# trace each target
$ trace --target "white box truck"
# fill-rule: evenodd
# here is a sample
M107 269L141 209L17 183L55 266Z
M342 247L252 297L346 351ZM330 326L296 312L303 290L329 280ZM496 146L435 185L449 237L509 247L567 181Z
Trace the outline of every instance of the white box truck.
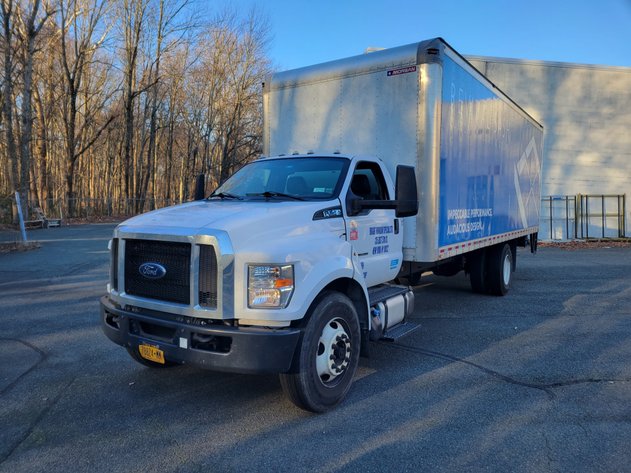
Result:
M417 326L407 319L414 307L413 285L426 270L442 276L468 272L474 292L504 295L511 285L518 245L535 247L539 221L542 127L440 38L277 74L264 83L264 157L246 165L206 198L198 187L199 200L137 216L118 225L110 242L111 272L106 296L101 299L102 329L111 340L125 347L133 359L149 367L189 364L208 369L247 373L278 373L285 393L299 407L319 413L338 405L350 388L361 354L367 354L369 340L395 340Z

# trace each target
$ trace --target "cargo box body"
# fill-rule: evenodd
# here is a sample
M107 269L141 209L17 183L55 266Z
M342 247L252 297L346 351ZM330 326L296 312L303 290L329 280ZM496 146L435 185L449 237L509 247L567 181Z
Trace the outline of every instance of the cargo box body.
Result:
M404 261L434 262L480 248L523 237L538 232L543 131L541 126L440 38L277 74L266 81L264 88L264 154L269 155L300 153L339 153L378 156L385 164L393 177L398 164L415 166L418 186L419 214L403 220Z

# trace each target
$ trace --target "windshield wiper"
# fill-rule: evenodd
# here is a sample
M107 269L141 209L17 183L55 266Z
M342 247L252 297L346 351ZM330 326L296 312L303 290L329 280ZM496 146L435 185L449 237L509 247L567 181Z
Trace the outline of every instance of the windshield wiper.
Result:
M213 193L208 197L210 198L214 197L218 197L222 199L234 199L241 200L244 198L243 197L226 192L221 192L217 193Z
M261 196L266 198L279 197L284 198L288 198L294 200L302 201L306 200L302 197L294 195L287 194L279 192L271 191L264 191L266 192L258 193L249 193L245 195L250 196Z

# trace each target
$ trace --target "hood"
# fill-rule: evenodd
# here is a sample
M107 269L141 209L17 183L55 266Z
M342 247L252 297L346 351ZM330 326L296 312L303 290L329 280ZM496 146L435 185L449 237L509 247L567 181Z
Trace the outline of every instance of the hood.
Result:
M262 238L267 233L281 233L287 235L312 222L314 213L319 210L339 205L339 201L314 202L310 201L248 201L218 200L204 200L156 210L126 220L117 227L117 234L156 234L186 236L210 234L217 230L228 232L231 237L249 235L253 238Z

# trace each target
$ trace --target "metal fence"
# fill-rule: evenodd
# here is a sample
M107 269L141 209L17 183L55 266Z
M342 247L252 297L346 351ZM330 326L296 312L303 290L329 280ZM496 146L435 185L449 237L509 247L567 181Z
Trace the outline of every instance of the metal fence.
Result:
M541 204L539 239L544 240L566 240L596 238L626 238L626 194L618 195L580 195L550 196L543 196Z

